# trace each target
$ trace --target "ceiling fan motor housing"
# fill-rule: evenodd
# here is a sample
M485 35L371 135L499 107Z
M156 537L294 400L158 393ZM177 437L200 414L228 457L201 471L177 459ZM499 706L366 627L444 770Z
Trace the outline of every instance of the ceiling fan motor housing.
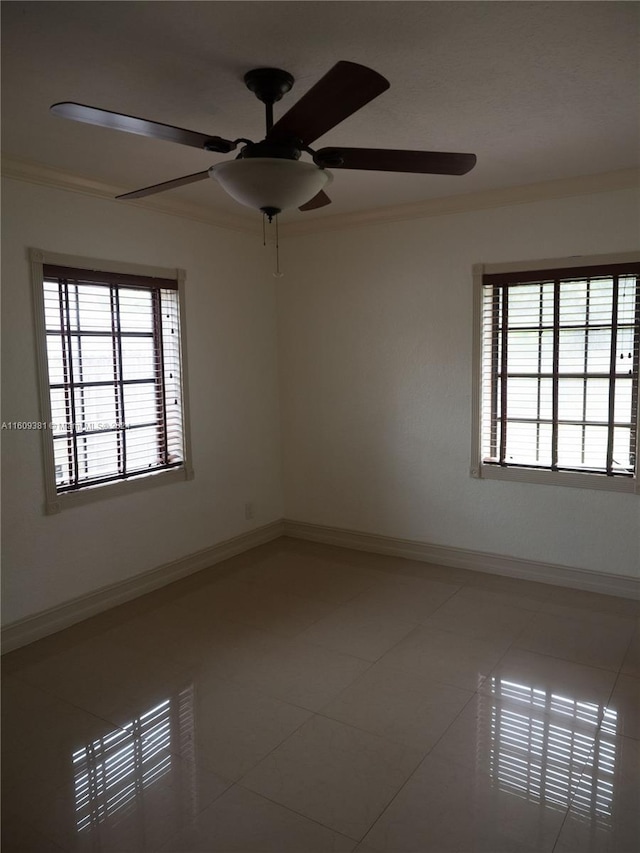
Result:
M250 143L244 146L238 156L238 159L260 158L274 158L292 160L298 160L301 155L300 149L292 142L288 144L272 143L266 140L258 143Z

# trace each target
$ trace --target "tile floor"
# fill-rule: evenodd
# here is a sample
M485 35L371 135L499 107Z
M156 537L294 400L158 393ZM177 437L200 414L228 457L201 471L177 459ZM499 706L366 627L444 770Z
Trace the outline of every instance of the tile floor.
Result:
M182 853L447 853L636 853L640 848L640 661L639 604L628 600L282 538L6 656L3 661L3 853L63 851Z

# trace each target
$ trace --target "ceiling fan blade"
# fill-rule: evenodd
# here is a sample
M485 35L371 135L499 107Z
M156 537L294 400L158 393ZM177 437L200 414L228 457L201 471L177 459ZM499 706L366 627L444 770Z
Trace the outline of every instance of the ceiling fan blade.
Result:
M201 172L195 173L179 178L143 188L132 192L116 196L117 199L133 199L140 198L199 181L209 178L209 171L207 170Z
M300 140L303 145L308 145L389 88L389 82L380 74L362 65L346 61L340 61L326 74L295 104L273 126L266 137L269 142L283 142L293 138Z
M56 115L61 117L94 125L178 143L202 149L224 153L228 153L236 148L236 143L222 138L208 135L165 124L155 122L144 119L71 102L62 102L51 105L50 111Z
M331 203L331 200L325 192L322 190L309 201L298 208L301 212L317 209L325 206Z
M476 155L467 153L436 152L405 150L331 147L322 149L316 152L314 159L318 165L336 168L451 175L462 175L470 171L476 163Z

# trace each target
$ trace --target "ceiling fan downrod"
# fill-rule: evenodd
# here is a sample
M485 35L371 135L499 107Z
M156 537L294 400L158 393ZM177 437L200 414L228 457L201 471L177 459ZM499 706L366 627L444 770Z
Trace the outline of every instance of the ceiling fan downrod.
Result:
M270 68L258 68L247 72L244 76L244 81L248 89L254 93L259 100L265 104L266 118L266 134L273 128L273 104L291 90L295 78L289 73L280 69Z

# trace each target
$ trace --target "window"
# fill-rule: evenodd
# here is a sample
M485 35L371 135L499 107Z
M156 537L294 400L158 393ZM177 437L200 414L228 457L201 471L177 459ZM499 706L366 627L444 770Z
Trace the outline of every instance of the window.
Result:
M636 491L638 440L638 382L640 351L640 255L632 254L626 256L541 262L535 264L481 266L476 268L475 419L472 475L497 479L515 479L627 491Z
M168 475L180 479L188 478L184 366L182 356L180 297L180 275L178 271L127 267L83 259L71 259L33 251L32 255L41 359L41 395L48 511L56 511L66 504L125 491L137 485L166 482Z

